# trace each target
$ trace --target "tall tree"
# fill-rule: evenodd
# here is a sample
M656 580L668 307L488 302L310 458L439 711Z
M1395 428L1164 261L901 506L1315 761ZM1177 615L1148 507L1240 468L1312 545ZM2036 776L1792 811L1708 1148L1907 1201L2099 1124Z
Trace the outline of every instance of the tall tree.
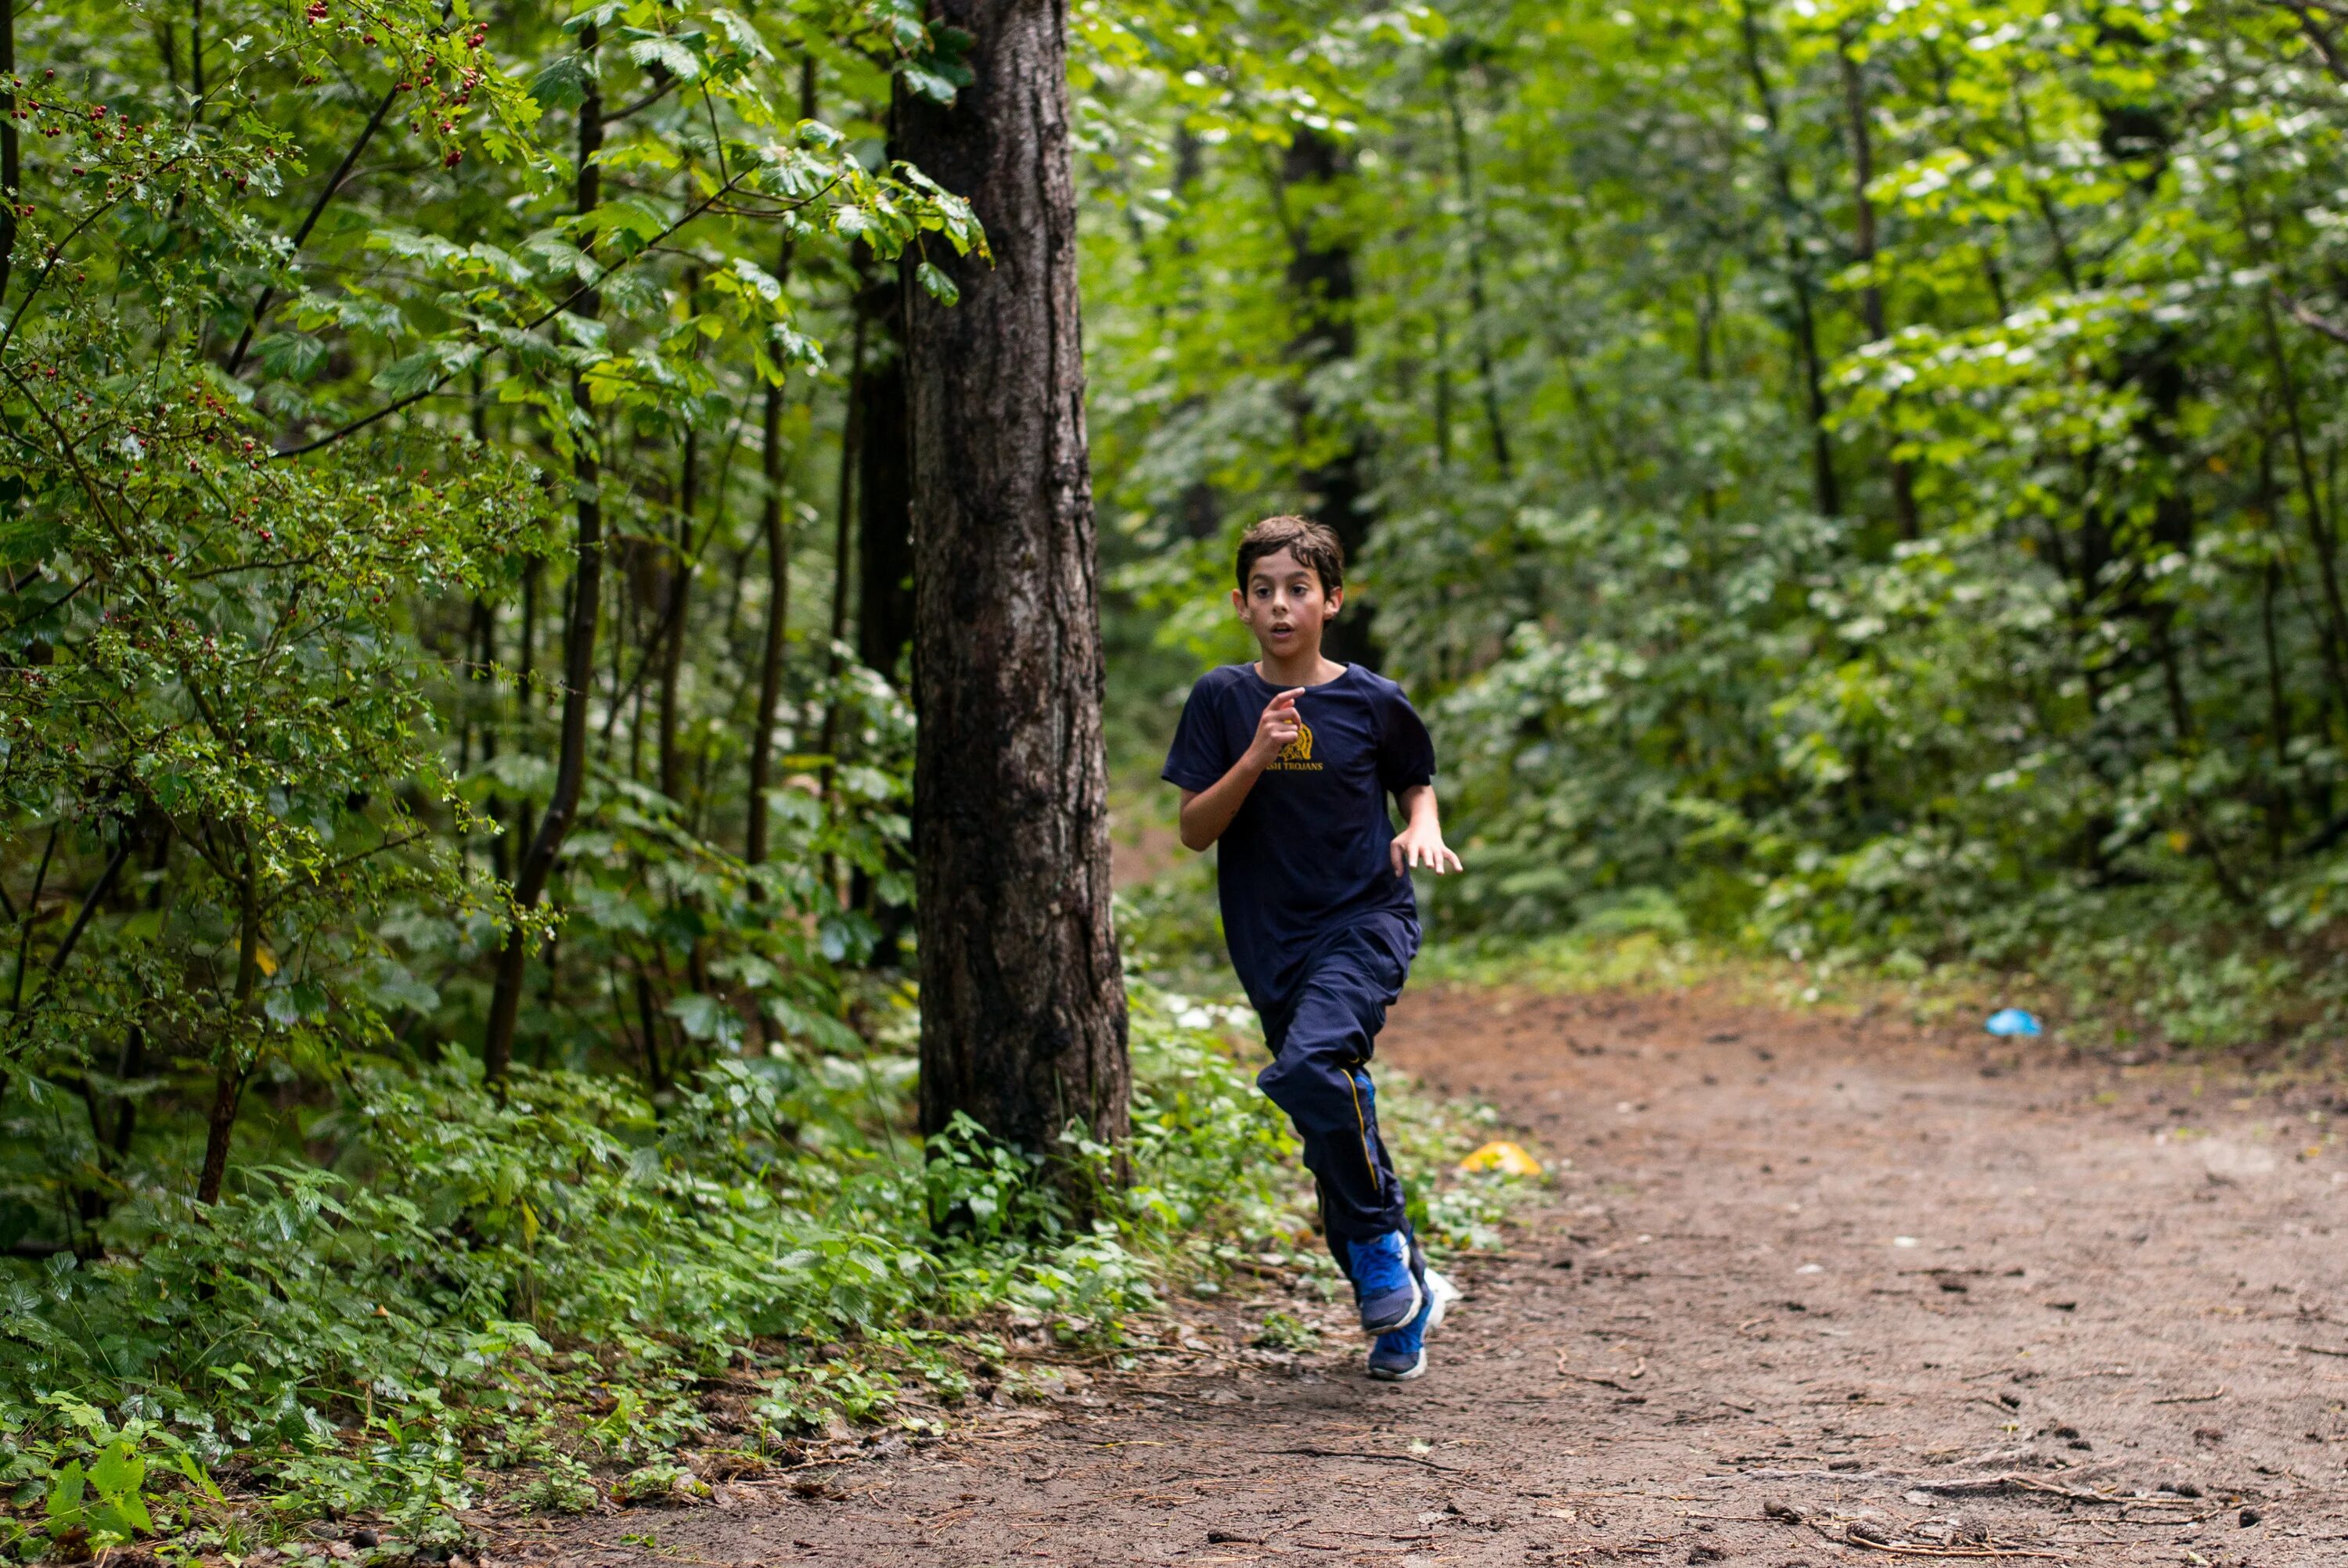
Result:
M1055 0L939 0L932 22L970 35L969 82L949 107L899 92L896 124L905 157L969 203L995 244L994 257L933 255L909 297L906 364L915 556L916 750L914 817L922 1011L921 1103L924 1129L940 1130L960 1111L1017 1146L1045 1151L1073 1119L1099 1137L1119 1139L1128 1128L1127 1015L1111 915L1096 534L1085 420L1063 6Z
M594 442L594 407L584 374L572 374L571 399L580 416L573 471L576 565L564 642L563 698L553 794L522 857L512 897L518 916L533 911L543 896L580 802L586 769L585 748L600 613L603 548L600 462ZM485 1069L491 1082L502 1082L510 1070L529 944L529 927L518 917L510 926L499 956L484 1045ZM582 218L594 214L602 202L600 156L605 129L603 101L592 69L584 77L588 86L578 109L574 211ZM601 294L591 288L572 302L571 314L592 323L601 313ZM599 32L592 22L581 31L580 56L592 61Z

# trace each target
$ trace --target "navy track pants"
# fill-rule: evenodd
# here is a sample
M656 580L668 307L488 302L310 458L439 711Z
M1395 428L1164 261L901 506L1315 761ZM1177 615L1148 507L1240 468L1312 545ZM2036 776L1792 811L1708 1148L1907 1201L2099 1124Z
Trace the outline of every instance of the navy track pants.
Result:
M1352 1273L1346 1243L1408 1228L1404 1190L1378 1129L1374 1085L1367 1069L1389 1005L1398 997L1407 972L1407 956L1416 945L1398 921L1389 930L1356 925L1337 933L1310 958L1282 1006L1262 1014L1274 1061L1257 1076L1258 1087L1289 1116L1303 1143L1303 1161L1315 1178L1324 1236L1342 1270Z

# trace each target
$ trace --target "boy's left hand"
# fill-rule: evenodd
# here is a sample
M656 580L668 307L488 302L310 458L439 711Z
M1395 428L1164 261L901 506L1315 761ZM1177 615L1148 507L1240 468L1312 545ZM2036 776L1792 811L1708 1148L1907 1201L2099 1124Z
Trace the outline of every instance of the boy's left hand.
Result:
M1448 871L1463 871L1464 866L1458 856L1445 845L1439 825L1431 822L1415 823L1406 827L1390 844L1390 855L1395 876L1404 876L1406 870L1425 866L1439 876Z

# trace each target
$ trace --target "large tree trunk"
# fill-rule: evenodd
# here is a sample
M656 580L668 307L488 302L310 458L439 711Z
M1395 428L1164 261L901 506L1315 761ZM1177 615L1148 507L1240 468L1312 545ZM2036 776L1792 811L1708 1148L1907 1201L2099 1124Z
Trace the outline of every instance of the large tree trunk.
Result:
M1096 543L1084 416L1074 190L1069 160L1063 8L1052 0L934 0L932 20L971 33L973 81L949 108L901 94L897 119L905 158L973 204L994 250L994 263L929 251L961 291L955 307L909 289L907 363L915 550L915 699L920 716L914 811L922 1010L921 1117L931 1132L965 1112L1000 1139L1045 1152L1072 1119L1098 1137L1120 1141L1128 1129L1127 1012L1111 916Z

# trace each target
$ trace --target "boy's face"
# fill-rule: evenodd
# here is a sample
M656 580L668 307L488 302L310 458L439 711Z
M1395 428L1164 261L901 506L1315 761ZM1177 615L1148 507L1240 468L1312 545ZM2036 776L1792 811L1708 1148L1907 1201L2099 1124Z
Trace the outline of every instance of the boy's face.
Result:
M1251 562L1246 590L1233 590L1233 603L1268 657L1278 659L1317 655L1326 624L1341 609L1344 589L1324 592L1317 572L1283 548Z

